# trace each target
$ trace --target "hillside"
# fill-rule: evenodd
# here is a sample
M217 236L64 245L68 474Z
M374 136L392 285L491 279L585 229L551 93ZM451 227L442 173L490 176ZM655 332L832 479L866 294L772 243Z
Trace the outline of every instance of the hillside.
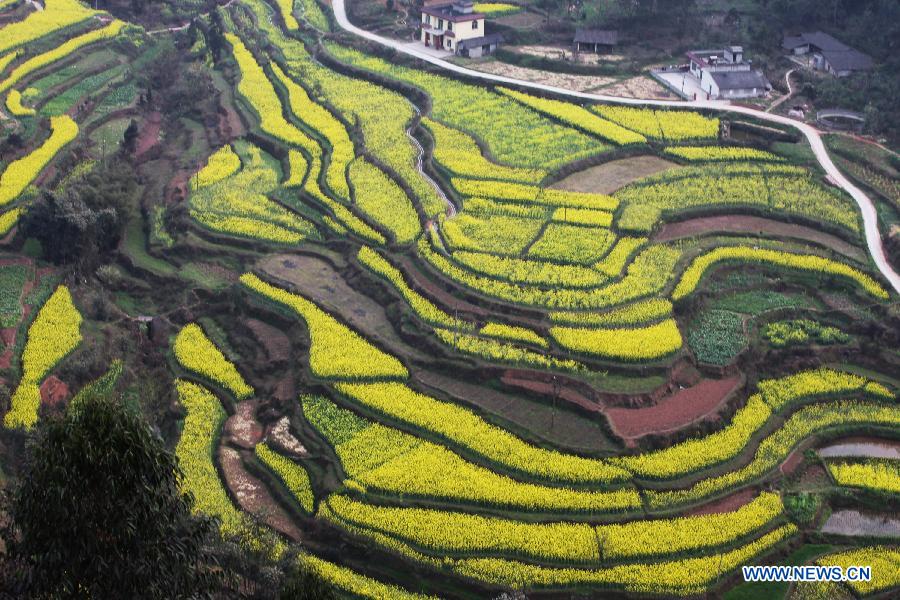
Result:
M79 423L79 406L101 396L137 419L180 466L176 491L193 513L212 518L211 555L197 570L224 580L212 597L312 597L320 582L339 598L643 597L891 597L900 587L897 568L900 496L900 307L896 285L897 163L891 151L845 135L827 136L751 107L712 102L648 104L580 97L522 82L486 80L471 72L390 48L394 28L377 29L388 37L364 40L316 0L231 0L226 3L114 3L96 10L74 0L0 1L0 384L0 484L13 497L34 471L35 444L53 423ZM872 580L797 584L744 582L742 565L873 565ZM29 528L0 531L0 588L32 593L26 572L40 557L9 565ZM67 571L75 591L101 598L102 577ZM134 597L181 595L178 584L160 575L159 590L130 590ZM99 495L106 472L77 486L78 504ZM87 562L123 575L128 565L108 565L102 549ZM310 577L287 593L295 565ZM787 22L786 9L772 0L773 23ZM647 15L618 15L623 28ZM119 540L112 524L97 539ZM118 507L134 499L102 498Z

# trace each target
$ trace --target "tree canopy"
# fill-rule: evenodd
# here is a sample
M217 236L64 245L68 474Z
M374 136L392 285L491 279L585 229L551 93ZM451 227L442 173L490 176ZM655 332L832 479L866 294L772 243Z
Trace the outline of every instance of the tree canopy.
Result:
M119 401L105 394L88 394L61 416L48 418L38 427L30 445L25 469L9 506L10 530L6 535L9 558L17 567L17 581L31 597L146 598L175 598L205 596L213 587L211 562L205 551L214 528L207 519L192 515L192 498L178 491L181 473L175 457L140 417L124 408Z

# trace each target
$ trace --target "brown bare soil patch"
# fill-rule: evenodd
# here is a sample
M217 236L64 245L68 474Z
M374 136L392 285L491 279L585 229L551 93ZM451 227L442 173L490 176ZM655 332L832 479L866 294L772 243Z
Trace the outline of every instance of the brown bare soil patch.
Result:
M191 175L188 171L179 171L174 176L167 187L165 195L165 200L167 204L172 204L187 198L188 181Z
M10 368L12 360L12 350L11 348L4 351L0 356L0 369L6 369Z
M499 17L493 20L497 23L509 27L520 29L537 29L544 25L544 18L536 13L526 12L521 12L516 14Z
M58 406L62 404L70 394L69 386L54 375L51 375L43 382L40 388L42 403L49 406Z
M789 475L794 473L803 461L803 448L796 448L780 466L780 470L784 475Z
M825 470L820 464L814 464L804 471L800 478L800 486L807 488L811 488L818 487L825 484L828 480Z
M271 398L282 405L289 403L296 400L295 384L292 376L289 374L281 378L276 384L271 394Z
M21 265L28 265L32 264L32 260L28 258L22 257L6 257L4 258L0 258L0 266Z
M0 339L2 339L4 345L8 347L12 346L15 342L17 330L16 326L8 328L0 329Z
M756 492L752 489L744 489L727 496L702 505L686 512L686 516L694 516L714 514L718 514L735 511L748 503L756 497Z
M227 441L240 447L251 449L262 439L263 427L255 420L256 401L248 400L237 404L235 414L230 416L223 425Z
M500 390L487 385L480 385L468 379L415 368L412 373L415 380L449 395L464 404L470 403L486 413L495 415L542 440L573 451L590 452L613 449L614 445L599 419L597 412L586 414L568 409L562 399L554 406L551 394L545 395L539 390L542 398L516 394L514 390Z
M441 306L450 310L455 310L481 317L490 316L490 312L476 305L458 298L419 272L414 263L405 257L398 257L397 262L407 281L413 289L421 292Z
M153 111L149 116L145 124L140 130L135 148L135 157L139 158L145 153L155 146L159 141L159 137L161 129L162 115L157 111Z
M661 399L654 405L641 408L633 408L611 407L604 410L613 431L623 438L635 438L650 434L668 433L680 429L714 413L724 404L726 400L741 384L741 377L737 375L717 380L703 380L693 386L678 391Z
M518 387L536 393L548 396L553 397L555 391L553 383L536 380L517 377L512 371L506 371L501 378L501 382L507 385ZM576 405L591 412L601 412L603 407L602 403L598 400L592 399L569 387L561 386L559 390L559 399Z
M353 289L329 263L322 259L313 256L281 254L264 258L257 264L258 268L273 277L286 282L303 291L303 295L331 313L336 315L367 337L407 356L416 356L421 353L400 339L387 317L383 306L371 298Z
M222 139L229 141L242 136L245 132L244 126L238 114L230 103L221 103L219 110L219 133Z
M251 332L256 341L264 348L266 355L270 362L280 363L289 361L290 355L290 341L286 334L277 328L261 321L252 318L244 320L244 324Z
M632 182L647 176L679 166L675 163L650 155L643 155L616 160L582 170L572 174L552 184L550 188L571 191L610 194Z
M276 530L296 541L302 537L301 533L285 510L278 504L264 484L248 473L242 462L241 454L233 448L227 447L221 447L219 454L219 460L226 484L233 494L241 509L254 515Z
M786 223L766 218L744 215L724 215L718 216L702 217L674 223L666 223L654 237L654 241L666 241L712 233L767 233L782 237L789 237L813 242L834 250L857 261L866 262L866 255L863 250L833 235L802 225Z

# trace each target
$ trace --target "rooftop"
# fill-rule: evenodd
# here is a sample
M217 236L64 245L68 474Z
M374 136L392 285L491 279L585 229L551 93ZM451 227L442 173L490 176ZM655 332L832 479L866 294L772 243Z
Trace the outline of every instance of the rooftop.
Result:
M750 64L745 61L734 62L725 55L729 54L733 57L743 57L743 46L728 46L726 47L717 49L697 50L690 51L686 53L688 57L701 63L709 66L724 65L735 65Z
M574 38L574 43L583 43L609 45L614 45L618 44L618 30L577 29Z
M473 7L472 2L463 2L457 1L421 7L422 13L441 18L451 22L460 22L481 19L485 18L485 14L473 12Z
M458 43L458 48L462 50L485 45L498 44L504 41L501 33L493 33L480 37L461 40Z
M790 50L807 44L817 49L834 69L840 71L867 70L873 68L873 59L868 55L844 44L829 34L819 31L808 33L802 33L798 35L785 35L783 39L782 48Z
M721 90L759 88L765 89L768 85L768 81L762 73L758 71L727 71L723 72L713 72L709 74Z

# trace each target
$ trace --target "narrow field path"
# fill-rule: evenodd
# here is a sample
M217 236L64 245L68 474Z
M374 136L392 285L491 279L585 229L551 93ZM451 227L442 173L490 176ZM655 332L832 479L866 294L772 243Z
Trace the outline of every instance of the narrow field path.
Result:
M727 111L796 128L806 137L820 165L835 184L849 194L859 206L863 219L866 243L874 264L896 292L900 294L900 276L888 262L877 223L877 212L871 199L843 175L830 158L818 130L809 125L785 117L764 112L751 107L732 105L727 101L707 100L683 101L637 99L574 91L561 88L478 71L454 64L419 47L416 43L390 39L357 27L348 20L344 0L333 0L332 5L337 23L343 29L359 37L382 45L456 73L496 83L503 83L540 90L577 99L640 106L683 107Z
M792 87L790 79L791 75L795 72L796 69L791 69L786 72L785 77L785 81L788 89L788 93L780 98L774 102L767 108L765 112L770 112L774 109L793 96L796 90Z
M412 134L413 127L411 126L404 131L415 147L417 151L416 168L420 175L433 187L440 198L446 206L446 213L448 217L453 217L456 213L456 207L446 194L434 179L429 176L423 169L424 149L416 138ZM421 111L414 103L410 103L418 116L421 116ZM430 221L428 227L433 226Z

